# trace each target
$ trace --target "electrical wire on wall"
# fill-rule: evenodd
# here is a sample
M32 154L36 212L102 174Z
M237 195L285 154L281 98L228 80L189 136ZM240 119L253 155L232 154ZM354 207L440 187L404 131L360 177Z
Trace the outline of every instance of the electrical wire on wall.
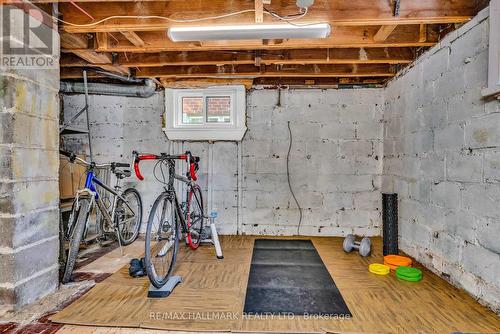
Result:
M298 201L291 185L289 166L290 154L292 146L293 140L292 132L291 129L290 125L290 121L288 121L287 126L288 126L289 136L289 146L286 161L286 168L288 185L291 193L296 204L299 210L299 220L297 228L297 235L300 235L300 228L302 220L303 214L302 209Z

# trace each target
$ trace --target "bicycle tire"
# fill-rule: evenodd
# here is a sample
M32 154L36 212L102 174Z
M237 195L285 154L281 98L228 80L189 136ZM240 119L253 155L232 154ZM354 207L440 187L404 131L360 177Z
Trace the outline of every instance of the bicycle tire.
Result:
M203 198L201 188L195 184L190 189L188 197L188 201L186 210L187 212L187 217L186 221L187 227L187 239L189 247L194 250L198 248L202 240L203 222L204 207L203 206ZM192 222L193 214L189 211L197 205L199 212L195 216L196 220L193 225L196 224L196 226L192 227ZM194 199L197 202L193 202ZM191 204L194 203L194 205Z
M125 198L127 194L134 194L137 201L138 207L138 212L137 216L131 237L127 239L123 236L122 230L118 221L115 223L118 224L118 229L119 233L120 243L123 247L129 245L134 242L137 238L139 234L142 221L142 201L141 197L139 193L136 189L132 188L128 188L122 193L122 197ZM123 200L119 199L117 202L117 208L122 204ZM134 207L131 205L132 209Z
M179 247L179 238L180 234L178 213L170 193L164 192L158 196L153 205L148 218L148 223L146 231L145 250L145 265L147 274L151 284L157 288L160 288L166 284L171 275L174 268ZM151 254L152 246L151 242L154 237L153 233L158 232L153 230L155 226L155 218L157 218L157 211L160 209L165 211L165 206L159 207L161 204L165 205L169 205L171 212L167 213L173 221L170 223L170 231L174 233L172 242L174 242L168 269L164 270L165 274L162 275L158 275L159 270L155 267L153 259L164 256ZM161 216L165 216L164 212L160 215L160 223L163 227L164 223L165 217L162 220ZM164 246L160 248L163 250Z
M89 214L91 201L90 198L83 197L85 198L79 198L80 206L77 213L76 218L76 222L70 235L69 236L69 248L66 260L64 272L62 279L62 284L68 283L71 279L71 277L77 257L79 249L80 244L82 239L86 224Z

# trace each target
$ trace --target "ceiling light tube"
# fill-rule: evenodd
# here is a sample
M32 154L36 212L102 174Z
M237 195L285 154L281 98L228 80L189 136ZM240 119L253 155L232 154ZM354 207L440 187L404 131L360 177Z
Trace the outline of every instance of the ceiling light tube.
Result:
M195 41L218 40L244 40L267 39L308 39L325 38L329 36L331 29L329 23L319 23L319 24L295 25L288 24L272 25L238 25L216 26L176 27L169 28L167 35L174 42Z

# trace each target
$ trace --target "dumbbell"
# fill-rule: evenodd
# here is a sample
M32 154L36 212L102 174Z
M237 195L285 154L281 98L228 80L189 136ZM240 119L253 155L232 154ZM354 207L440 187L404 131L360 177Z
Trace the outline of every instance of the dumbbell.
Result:
M355 235L351 234L350 234L345 237L343 244L343 248L345 252L350 252L354 249L358 250L361 256L365 257L371 254L371 242L370 238L366 237L362 238L361 241L356 241L356 239Z

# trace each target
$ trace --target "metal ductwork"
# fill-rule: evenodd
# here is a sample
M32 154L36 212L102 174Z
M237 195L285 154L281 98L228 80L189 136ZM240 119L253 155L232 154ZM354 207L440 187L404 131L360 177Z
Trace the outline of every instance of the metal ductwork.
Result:
M156 85L151 79L145 79L143 85L126 85L116 84L94 83L87 83L88 94L101 95L128 96L131 97L139 97L146 98L151 96L155 93ZM81 82L60 82L60 92L67 93L85 93L85 84Z

